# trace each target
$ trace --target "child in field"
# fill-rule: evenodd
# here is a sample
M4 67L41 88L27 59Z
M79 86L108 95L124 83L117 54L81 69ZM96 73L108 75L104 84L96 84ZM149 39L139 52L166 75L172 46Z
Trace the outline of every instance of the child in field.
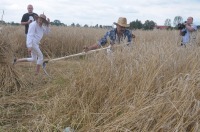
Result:
M47 34L48 34L50 30L49 27L49 23L50 21L48 17L46 20L46 16L43 14L39 15L41 16L36 16L36 21L32 22L29 26L28 32L27 36L26 45L28 49L28 52L31 53L31 58L25 58L17 59L15 58L13 62L13 65L20 62L35 62L37 63L36 70L36 76L39 73L41 65L42 65L43 61L43 55L39 47L40 40L42 39L44 33Z

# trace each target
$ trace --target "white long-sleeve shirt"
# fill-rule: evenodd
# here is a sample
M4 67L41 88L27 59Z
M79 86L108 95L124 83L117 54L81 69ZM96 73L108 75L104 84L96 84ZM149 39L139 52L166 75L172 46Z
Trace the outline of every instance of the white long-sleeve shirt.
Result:
M27 47L27 48L31 48L33 44L39 44L39 43L42 38L44 33L47 34L48 34L50 30L49 27L45 26L41 26L40 28L39 24L35 21L33 22L29 25L29 27L27 37L26 43Z

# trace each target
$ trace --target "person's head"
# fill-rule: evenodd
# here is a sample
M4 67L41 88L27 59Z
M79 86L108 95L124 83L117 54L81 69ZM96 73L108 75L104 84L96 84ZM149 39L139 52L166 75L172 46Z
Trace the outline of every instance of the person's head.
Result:
M47 22L46 17L44 14L39 15L41 16L35 16L37 22L41 27L42 25L43 24L48 24L48 20Z
M32 5L28 5L27 7L28 13L33 13L33 6Z
M115 21L114 23L117 27L117 32L119 33L123 33L128 26L129 28L129 24L127 24L127 19L124 17L119 17L117 24Z
M193 22L193 17L188 17L187 19L187 23L190 24L194 23Z

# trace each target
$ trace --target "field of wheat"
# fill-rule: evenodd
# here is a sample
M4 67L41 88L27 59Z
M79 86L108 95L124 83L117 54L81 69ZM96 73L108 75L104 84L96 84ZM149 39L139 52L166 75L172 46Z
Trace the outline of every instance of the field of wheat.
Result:
M178 31L155 30L153 31L141 31L137 30L133 32L136 37L132 47L115 47L112 55L108 55L105 51L101 51L83 56L57 61L47 64L46 69L51 77L46 76L41 69L39 76L34 75L35 63L21 63L13 66L11 62L15 55L18 58L27 57L27 51L25 43L24 27L5 26L0 33L0 79L1 83L0 90L0 131L28 131L41 132L64 131L65 127L77 132L130 132L137 131L150 132L159 132L178 131L185 132L191 131L198 132L200 129L200 56L199 48L200 36L198 32L195 46L180 47L180 37ZM51 27L51 33L43 38L41 42L41 48L46 60L82 52L84 46L93 44L105 34L106 29L64 27Z

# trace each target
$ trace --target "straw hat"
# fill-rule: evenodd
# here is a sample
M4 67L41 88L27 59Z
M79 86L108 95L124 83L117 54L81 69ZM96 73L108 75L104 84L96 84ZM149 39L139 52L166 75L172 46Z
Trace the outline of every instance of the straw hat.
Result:
M114 23L115 25L119 25L123 27L129 27L131 25L127 24L127 19L124 17L119 17L117 24L115 21Z
M35 16L36 19L41 18L44 20L44 23L48 24L48 20L47 22L46 17L44 14L40 14L39 16Z

